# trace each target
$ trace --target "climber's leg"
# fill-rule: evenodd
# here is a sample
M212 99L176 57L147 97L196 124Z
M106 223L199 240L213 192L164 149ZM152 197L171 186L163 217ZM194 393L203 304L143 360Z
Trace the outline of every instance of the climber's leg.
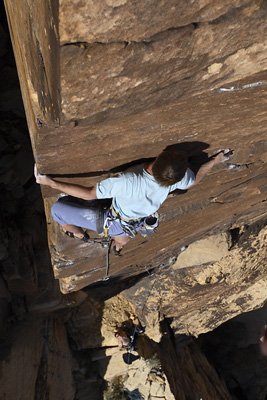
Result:
M76 236L80 238L84 237L84 233L83 229L91 230L97 232L97 219L99 216L99 210L96 208L86 208L77 203L60 200L55 203L54 204L51 209L51 213L54 220L62 226L63 230L71 232ZM114 238L115 244L118 251L128 242L129 238L123 230L119 221L115 220L109 225L109 235ZM106 218L108 211L106 211L104 215L104 219Z
M75 203L69 203L61 201L57 201L51 208L51 213L54 220L62 226L64 231L72 232L75 236L79 237L83 237L83 229L81 228L88 229L93 231L97 231L97 227L96 223L98 216L98 210L94 208L84 208L79 205L75 205Z
M81 228L74 225L64 224L62 224L63 231L65 232L69 232L73 234L76 237L80 239L82 239L84 236L84 230Z

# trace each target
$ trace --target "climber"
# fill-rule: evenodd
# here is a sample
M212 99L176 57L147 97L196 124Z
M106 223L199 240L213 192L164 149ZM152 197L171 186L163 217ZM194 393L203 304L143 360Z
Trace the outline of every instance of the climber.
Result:
M138 353L138 340L144 335L145 329L141 325L137 318L131 319L130 317L129 320L125 321L116 329L115 336L118 342L118 346L120 350L126 350L122 357L125 363L129 365L141 357Z
M139 335L144 333L145 331L137 317L131 315L128 320L125 321L118 326L115 332L115 337L117 338L118 342L118 347L121 349L126 348L129 350L134 349L136 340L138 336Z
M158 157L146 165L138 166L135 171L122 173L117 176L103 180L92 187L86 187L74 184L60 182L38 172L35 166L35 177L38 184L45 185L76 198L86 200L105 199L112 198L112 206L102 212L102 219L110 237L115 241L114 251L116 255L120 255L120 251L125 244L138 233L144 236L154 233L158 225L158 210L169 194L176 189L186 190L199 183L206 174L216 165L229 159L232 154L231 150L221 150L206 163L202 165L196 175L189 167L188 156L184 153L167 147ZM52 207L51 211L54 220L62 226L64 232L71 236L85 241L89 241L89 236L84 230L93 230L101 234L103 228L99 230L99 210L89 205L76 204L61 197Z

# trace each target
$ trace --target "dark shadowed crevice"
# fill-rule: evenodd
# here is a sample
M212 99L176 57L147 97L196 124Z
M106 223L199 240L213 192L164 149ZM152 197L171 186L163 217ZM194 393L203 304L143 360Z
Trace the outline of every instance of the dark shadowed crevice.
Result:
M47 383L48 371L47 349L47 344L44 342L42 351L40 363L38 369L37 377L35 385L35 395L34 400L49 400L49 387Z
M129 45L148 45L159 40L161 40L161 35L165 36L164 35L169 32L176 31L180 31L185 29L186 28L190 27L194 29L198 28L200 24L201 23L191 23L189 24L184 26L176 27L171 27L163 31L155 33L154 35L148 38L145 38L139 41L131 41L124 40L118 41L111 41L103 42L99 41L89 42L80 41L74 42L70 42L62 44L61 47L75 46L84 48L88 48L93 46L95 45L104 46L118 44L124 44L126 48Z

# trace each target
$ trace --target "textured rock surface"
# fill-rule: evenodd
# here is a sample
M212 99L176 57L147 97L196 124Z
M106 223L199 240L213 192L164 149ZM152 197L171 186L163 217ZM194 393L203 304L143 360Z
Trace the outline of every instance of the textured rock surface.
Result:
M248 2L243 0L227 1L221 2L218 0L211 2L206 0L199 2L192 2L189 6L187 1L183 0L160 1L150 0L143 3L133 0L110 0L103 2L74 0L76 1L62 0L59 3L60 14L59 31L61 43L78 42L90 42L130 41L138 41L146 39L158 32L194 23L213 20L234 9L243 6L247 6ZM75 8L79 10L79 13L72 13Z
M89 298L78 308L74 311L70 323L70 327L73 339L76 341L78 348L93 348L109 346L117 346L118 342L114 334L117 327L125 321L127 321L133 313L134 308L126 299L119 296L117 296L105 301L104 304Z
M267 66L266 51L266 7L255 4L251 7L234 10L227 16L217 20L213 23L201 24L197 28L192 24L180 29L169 30L149 38L146 42L126 44L122 42L105 44L96 43L91 45L82 44L64 46L61 50L62 96L62 110L65 118L75 120L92 117L98 121L108 118L124 116L175 100L180 97L205 92L265 70Z
M105 379L110 382L120 378L122 387L129 395L135 393L140 395L142 399L147 400L153 399L154 397L161 400L175 400L175 398L171 392L166 376L162 373L151 380L152 375L151 372L152 367L149 362L143 359L136 360L133 364L130 369L128 365L123 361L121 352L118 352L111 357L105 375Z
M168 378L172 392L176 399L186 400L189 399L191 400L199 398L206 399L227 400L231 398L223 382L219 379L217 374L213 367L210 365L205 356L200 350L197 345L193 344L181 347L176 346L173 340L165 331L163 339L161 343L161 354L160 358L165 372Z
M167 317L172 319L171 326L176 335L183 334L196 336L213 329L225 321L239 314L261 306L266 302L266 280L265 269L267 258L266 233L266 227L256 234L249 236L249 231L240 235L240 247L234 247L227 256L214 264L185 268L178 271L171 267L164 272L147 278L124 292L125 297L136 306L135 312L144 324L148 326L147 334L155 340L159 340L158 324L161 318ZM194 259L198 254L193 254ZM253 229L257 229L255 225Z
M92 364L91 370L98 370L100 375L108 382L108 388L104 395L105 399L118 398L124 389L129 394L143 396L144 400L158 398L165 400L177 399L182 400L194 399L202 397L208 400L228 400L230 397L225 386L196 344L176 346L171 331L165 321L161 327L163 335L160 345L147 338L146 333L138 335L135 344L135 350L131 353L136 357L141 357L128 366L123 360L124 351L118 349L114 333L116 329L129 321L129 316L137 325L138 321L133 313L131 305L119 295L104 301L94 300L89 298L73 312L68 324L68 331L79 351L90 349L87 355Z
M60 127L52 131L43 130L36 145L40 167L43 171L60 176L66 174L75 182L89 184L98 180L111 169L139 159L156 156L165 146L182 142L199 141L185 147L190 153L207 149L211 152L230 145L235 149L235 156L233 162L244 164L266 161L265 127L266 119L266 107L265 103L267 80L267 73L263 73L238 83L233 87L237 89L227 92L209 92L202 96L196 96L186 100L173 102L148 111L144 111L134 116L130 116L114 121L105 120L98 124L70 127ZM237 168L230 173L240 176L245 172ZM243 86L258 81L263 84L250 87ZM240 146L240 140L244 141L244 146Z
M111 258L111 287L126 277L152 271L157 268L156 276L150 275L123 295L139 317L147 326L147 334L159 341L161 336L159 322L166 316L173 319L171 325L175 334L199 334L212 329L236 314L259 307L266 301L266 275L264 269L266 258L266 232L263 228L244 245L232 249L227 257L208 266L175 270L168 266L173 263L181 248L204 236L236 229L246 229L245 225L250 225L266 218L266 162L267 158L266 135L266 2L222 2L204 1L189 8L184 2L179 1L179 13L152 7L137 8L136 3L127 1L91 2L86 10L83 2L59 2L59 9L33 1L22 2L5 0L34 151L41 172L53 174L62 180L90 185L132 161L154 156L166 146L187 141L195 141L186 147L192 159L192 164L197 170L197 154L202 151L202 160L219 148L231 147L236 151L233 160L213 171L200 186L167 200L161 211L161 225L157 234L147 241L139 238L127 245L122 259ZM48 223L49 240L56 278L60 278L61 290L66 293L82 288L103 278L104 251L69 240L51 221L49 210L57 195L51 190L43 190ZM80 346L91 346L85 337L92 327L82 307L72 321L79 331L75 336ZM47 17L42 21L51 21L50 26L36 26L31 23L40 8ZM92 312L101 343L104 330L101 320ZM198 370L190 365L186 379ZM107 328L110 344L112 332ZM183 358L191 359L185 350ZM95 302L88 301L91 308ZM18 18L25 22L19 25ZM209 369L204 366L204 375Z
M103 381L99 381L98 364L103 377L113 374L118 353L97 347L116 345L114 329L132 314L137 315L146 326L146 334L159 343L160 360L174 396L180 399L202 398L206 400L229 399L227 391L205 357L194 344L180 346L185 334L199 335L216 327L233 316L261 306L266 300L266 227L266 144L266 4L262 1L203 1L190 4L184 1L156 2L151 0L141 4L128 0L86 1L5 1L33 148L41 172L54 174L63 180L89 185L107 176L131 161L154 156L167 145L189 141L195 141L186 146L195 170L199 164L198 153L205 150L209 155L221 147L234 147L235 155L231 162L214 170L199 187L168 199L161 211L161 227L153 239L136 239L124 250L124 257L118 260L111 256L111 282L99 290L107 296L102 303L91 297L73 311L67 330L75 345L76 366L71 356L63 322L53 318L36 318L28 323L23 321L14 337L14 346L3 363L0 388L6 399L16 398L18 387L21 398L100 399ZM0 135L4 158L1 173L1 184L5 186L4 202L12 206L4 216L4 223L8 219L9 230L0 230L3 237L0 254L9 291L26 295L22 307L32 311L55 309L77 304L85 299L86 294L81 292L75 297L66 296L64 302L56 295L52 296L54 285L49 281L48 292L38 293L39 288L46 288L49 264L34 235L39 218L17 220L18 206L25 195L32 196L30 170L19 168L25 158L24 143L13 155L9 150L21 133L10 131L10 136ZM50 246L55 275L65 293L82 288L102 278L104 270L103 249L83 245L65 237L51 220L49 209L57 194L50 190L44 190ZM229 252L225 242L224 250L214 258L200 258L200 254L195 254L193 266L184 268L186 252L181 254L179 268L173 264L181 248L203 237L222 234L233 237ZM149 275L119 296L108 299L108 293L123 279L141 273ZM135 378L146 375L147 363L142 360L140 368L131 369L127 388L132 393L135 389ZM153 399L166 397L161 384L151 382L149 392ZM1 301L7 306L11 296L4 283L5 295ZM9 110L4 96L0 97L1 110ZM248 383L245 393L259 393ZM167 320L171 327L165 331L162 326ZM17 248L9 236L22 244ZM16 174L16 188L10 185ZM212 260L213 264L197 265ZM73 377L75 381L75 395L72 383ZM18 230L17 221L24 227ZM195 248L188 246L191 255ZM24 379L25 364L28 376ZM202 153L201 160L208 156Z
M37 313L51 312L77 304L75 300L68 296L63 296L59 291L58 284L53 278L50 257L47 246L46 223L40 189L36 185L32 176L32 170L34 161L26 122L11 44L6 34L6 44L2 39L2 31L8 33L7 25L3 14L4 8L1 2L0 10L1 52L0 69L2 80L0 96L0 183L1 196L0 201L0 322L0 400L56 399L73 400L74 393L71 365L72 360L66 334L63 319L45 316ZM87 296L83 293L78 293L79 303Z
M267 366L266 359L260 353L258 347L259 338L262 334L263 328L266 322L267 304L264 307L258 310L240 315L222 325L212 332L201 336L199 340L202 348L210 361L226 383L234 399L239 399L245 397L249 400L262 400L266 397L267 391L266 375L267 371Z
M26 400L37 398L41 398L54 399L59 398L63 400L73 400L74 393L73 382L71 371L71 357L67 341L66 334L62 321L58 321L53 319L44 319L30 318L16 327L16 331L12 333L13 346L7 359L1 363L1 400L17 399ZM25 375L25 368L27 371L27 378Z
M181 268L183 268L205 264L221 260L224 257L228 255L230 246L229 241L229 236L225 234L219 234L217 235L211 236L200 240L191 244L181 252L178 256L176 262L171 266L175 270Z
M43 2L42 0L34 1L20 0L22 1L4 1L8 20L10 28L10 33L16 60L22 93L23 100L26 111L26 117L33 141L36 133L37 126L42 126L58 120L59 116L59 68L57 38L57 2L51 0Z

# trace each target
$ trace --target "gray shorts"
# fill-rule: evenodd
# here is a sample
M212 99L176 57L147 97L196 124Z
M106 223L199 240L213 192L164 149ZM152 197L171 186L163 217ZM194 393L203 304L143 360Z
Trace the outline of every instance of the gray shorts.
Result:
M97 219L99 215L99 209L95 207L87 207L78 203L65 201L61 198L52 206L51 211L52 216L54 220L58 223L62 225L66 224L73 225L90 230L97 232ZM109 221L109 235L112 236L127 236L127 235L122 228L119 220ZM107 216L110 210L106 210L104 213L104 221Z

